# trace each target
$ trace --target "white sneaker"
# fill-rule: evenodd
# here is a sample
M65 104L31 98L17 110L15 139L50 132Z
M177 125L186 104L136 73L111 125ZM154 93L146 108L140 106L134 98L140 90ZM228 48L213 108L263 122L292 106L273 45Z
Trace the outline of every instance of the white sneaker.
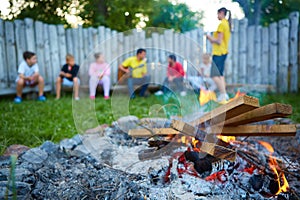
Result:
M159 91L158 91L154 93L156 96L160 96L164 94L160 89Z
M79 97L75 97L76 102L77 101L81 99Z
M180 97L181 95L182 97L187 95L186 91L181 91L180 93Z
M217 99L218 102L228 101L229 99L229 97L227 93L223 93L219 95Z

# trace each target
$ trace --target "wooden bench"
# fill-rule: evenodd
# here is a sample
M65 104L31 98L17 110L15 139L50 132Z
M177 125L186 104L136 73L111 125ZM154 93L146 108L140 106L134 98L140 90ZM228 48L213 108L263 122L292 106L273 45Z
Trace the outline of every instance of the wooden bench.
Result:
M16 94L16 88L14 87L10 88L8 88L0 89L0 96L5 95L9 95ZM26 87L24 88L22 93L24 94L32 92L38 92L38 87L36 86L34 87ZM44 88L44 92L51 92L52 90L52 86L50 84L46 84Z

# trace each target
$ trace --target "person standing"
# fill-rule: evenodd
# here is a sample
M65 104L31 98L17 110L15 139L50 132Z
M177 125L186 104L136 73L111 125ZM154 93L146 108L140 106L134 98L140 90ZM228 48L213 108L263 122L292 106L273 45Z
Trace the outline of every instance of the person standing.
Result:
M72 87L73 85L74 94L74 98L75 100L79 100L79 87L80 81L78 77L77 77L79 70L79 65L75 64L75 60L73 55L69 54L67 54L66 57L66 63L62 68L56 82L56 99L60 99L61 89L61 85Z
M96 62L95 62L90 65L89 72L90 79L89 82L90 95L90 99L95 99L95 97L97 86L98 84L103 85L104 95L104 99L109 99L110 85L110 73L111 73L109 65L105 62L104 55L100 53L95 53L94 57L95 57Z
M226 103L226 102L229 98L227 93L226 90L226 85L224 76L224 72L225 62L228 52L228 48L231 32L231 12L224 7L223 7L218 10L218 18L220 21L220 23L217 29L218 30L213 33L213 36L207 35L207 39L212 43L212 47L213 63L211 70L211 76L212 78L215 82L218 88L220 93L218 97L218 101L222 103ZM229 16L227 21L226 17L227 12Z
M35 53L29 51L25 51L23 54L24 61L21 62L18 68L18 74L16 81L16 96L14 100L15 103L21 103L22 101L22 93L23 89L25 86L34 87L38 85L39 94L38 101L45 101L46 97L43 95L44 91L44 81L43 77L39 74L39 68L37 62L37 57Z
M146 55L146 50L141 48L137 50L136 55L128 58L120 65L119 64L119 69L127 74L129 74L128 82L128 86L129 94L130 98L135 98L134 89L134 85L141 85L140 96L145 97L147 97L145 93L148 87L150 80L151 76L147 74Z

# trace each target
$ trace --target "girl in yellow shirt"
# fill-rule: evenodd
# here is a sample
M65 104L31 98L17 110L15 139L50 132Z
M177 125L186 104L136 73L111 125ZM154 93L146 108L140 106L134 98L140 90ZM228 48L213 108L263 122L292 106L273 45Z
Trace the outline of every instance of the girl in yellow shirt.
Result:
M219 90L220 94L218 98L218 101L222 103L226 103L226 102L229 98L226 92L226 85L224 75L224 70L225 62L228 52L228 46L231 33L231 12L225 8L223 7L218 10L218 19L221 21L218 27L216 32L213 33L213 36L207 35L207 39L212 43L212 55L213 55L212 59L213 61L211 69L211 76L215 82ZM226 17L227 12L229 16L227 21Z

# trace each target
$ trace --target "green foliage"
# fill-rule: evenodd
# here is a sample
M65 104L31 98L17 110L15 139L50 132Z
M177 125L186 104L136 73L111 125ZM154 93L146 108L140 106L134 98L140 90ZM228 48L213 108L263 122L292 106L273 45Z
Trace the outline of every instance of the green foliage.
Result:
M74 4L75 1L71 0L36 0L22 1L10 0L10 14L7 16L0 16L5 19L22 19L26 17L52 24L64 24L67 26L71 26L70 22L66 19L67 16L72 15L83 24L84 27L97 27L102 25L118 31L124 31L132 29L138 26L142 28L146 26L149 27L158 27L175 29L175 31L182 32L188 31L195 28L200 25L200 21L203 16L201 12L192 12L186 4L180 3L173 4L167 0L148 0L144 1L128 0L79 0Z
M287 18L290 13L294 11L300 11L300 1L298 0L232 0L239 3L248 19L248 23L251 25L256 24L260 24L266 26L273 22L277 21L284 18Z
M154 27L161 27L169 29L173 29L178 32L184 32L189 31L196 28L197 27L202 25L200 22L203 17L203 12L192 12L186 4L180 3L175 4L175 5L170 2L166 0L161 0L163 1L155 2L153 12L151 16L150 17L150 24Z

